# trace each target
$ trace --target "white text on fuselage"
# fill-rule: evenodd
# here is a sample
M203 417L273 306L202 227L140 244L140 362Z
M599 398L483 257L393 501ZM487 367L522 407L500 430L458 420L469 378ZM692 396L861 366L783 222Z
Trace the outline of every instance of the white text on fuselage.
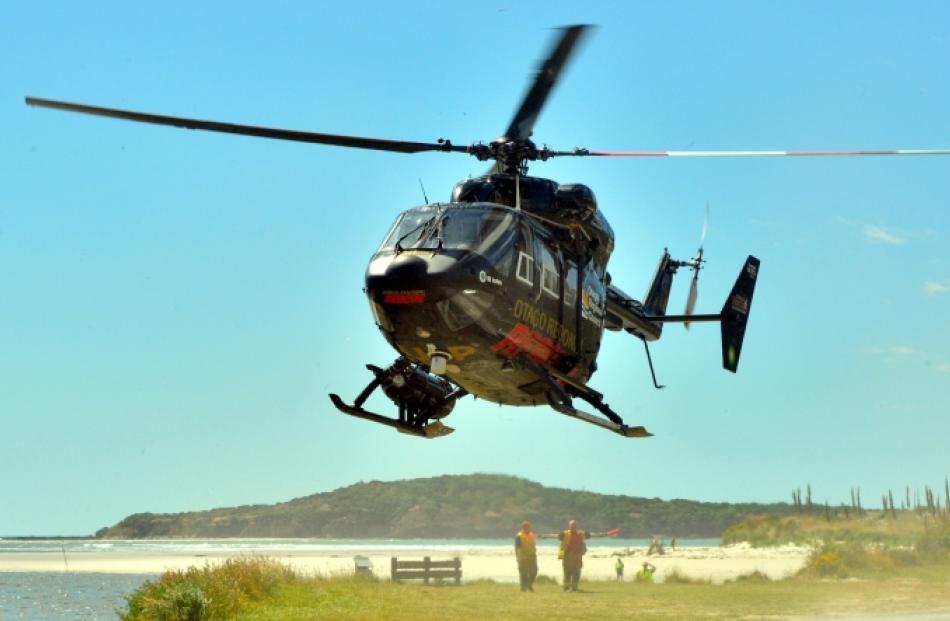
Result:
M480 270L478 277L480 282L484 284L486 283L501 286L503 285L503 281L489 274L484 270Z

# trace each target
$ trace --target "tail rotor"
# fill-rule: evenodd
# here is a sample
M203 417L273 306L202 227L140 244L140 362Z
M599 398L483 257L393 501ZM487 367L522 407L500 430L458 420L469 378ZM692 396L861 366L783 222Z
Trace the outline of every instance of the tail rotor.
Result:
M685 262L685 266L689 267L693 270L693 274L687 299L684 315L689 316L693 314L698 296L698 282L699 272L704 262L703 256L704 250L704 242L708 227L709 211L709 206L707 201L699 246L696 255L690 260ZM690 325L690 321L684 321L684 327L688 330Z

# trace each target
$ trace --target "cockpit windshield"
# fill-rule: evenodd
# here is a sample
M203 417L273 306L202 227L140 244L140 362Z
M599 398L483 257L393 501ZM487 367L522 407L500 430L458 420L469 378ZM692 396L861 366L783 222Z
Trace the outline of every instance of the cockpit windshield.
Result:
M488 203L429 205L409 210L401 214L379 249L378 254L397 253L410 250L455 251L463 250L480 256L488 261L498 275L507 275L511 267L519 229L515 222L517 215L511 209Z
M427 228L426 223L436 218L439 212L438 206L428 205L405 211L399 215L377 252L394 251L398 245L400 249L416 247L420 243Z
M408 210L401 215L378 251L383 252L389 251L455 249L475 250L488 246L493 246L509 232L514 230L512 213L506 209L486 205L468 204L464 206L450 205L432 205Z

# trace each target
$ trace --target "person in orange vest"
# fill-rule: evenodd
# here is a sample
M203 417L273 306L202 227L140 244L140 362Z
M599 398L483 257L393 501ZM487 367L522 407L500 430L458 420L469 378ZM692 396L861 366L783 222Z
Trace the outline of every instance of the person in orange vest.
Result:
M522 591L528 591L533 592L533 585L536 579L538 572L536 544L537 535L532 531L531 522L524 521L520 531L516 534L514 544Z
M569 523L569 528L560 534L560 545L558 557L562 562L564 579L563 586L563 591L577 591L583 562L583 556L587 550L585 541L587 533L577 529L577 523L572 519Z

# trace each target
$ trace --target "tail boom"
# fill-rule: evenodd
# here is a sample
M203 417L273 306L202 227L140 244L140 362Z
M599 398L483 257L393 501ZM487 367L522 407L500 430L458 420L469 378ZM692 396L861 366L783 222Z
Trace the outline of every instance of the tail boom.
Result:
M607 320L606 329L624 330L645 341L652 341L660 338L663 323L682 323L719 322L721 331L723 368L732 372L736 372L750 312L760 263L759 258L749 255L719 314L679 315L651 314L646 306L626 297L623 292L612 286L608 289Z

